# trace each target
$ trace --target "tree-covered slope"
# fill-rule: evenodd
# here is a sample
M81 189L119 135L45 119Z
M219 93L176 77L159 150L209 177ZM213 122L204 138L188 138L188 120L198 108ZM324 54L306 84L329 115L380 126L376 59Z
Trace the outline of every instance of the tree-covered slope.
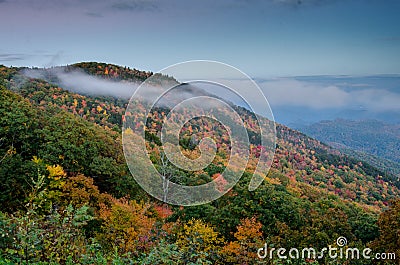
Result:
M360 120L356 121L340 119L329 121L322 121L299 129L310 135L327 143L335 145L338 147L349 148L362 152L368 153L373 155L379 157L399 163L400 161L400 125L390 124L375 120Z
M0 232L4 234L0 249L0 260L16 262L45 262L93 264L118 262L144 264L257 264L256 250L266 242L275 246L292 247L312 246L322 248L335 243L338 236L346 236L351 246L375 246L391 237L395 231L388 231L391 218L384 214L378 223L379 214L387 208L391 201L399 198L399 184L395 177L358 160L343 155L338 151L307 136L282 125L277 125L277 146L272 168L259 188L253 192L247 189L259 152L263 149L257 137L259 128L254 115L245 109L237 107L251 138L251 155L248 168L236 186L221 198L208 204L190 207L175 207L164 205L146 195L129 174L123 156L121 142L121 127L127 102L123 99L74 93L46 80L22 76L21 69L0 67L0 179L3 184L0 193L1 214L0 219ZM213 163L202 171L188 172L172 166L166 168L182 183L193 185L210 181L223 171L228 155L223 149L230 145L224 128L208 119L194 119L182 129L180 144L188 157L197 157L199 151L191 137L213 136L220 148ZM146 125L146 137L149 156L158 169L163 167L160 128L163 118L169 110L155 109L151 114ZM111 67L117 74L113 78L136 78L141 73L122 67L93 63L81 63L69 67L66 72L77 68L99 78L109 78ZM398 251L394 239L390 239L388 251ZM51 246L58 246L59 255L53 255L56 249ZM319 264L328 264L328 260L318 260ZM395 212L399 207L393 206L390 211ZM259 122L268 122L265 118Z
M273 167L288 175L292 175L298 182L304 182L317 187L327 192L332 192L344 198L370 204L378 204L388 200L397 193L391 187L400 186L396 177L386 173L382 170L377 169L365 162L342 155L334 149L287 127L277 124L277 148ZM87 121L96 123L106 128L111 128L118 133L122 125L122 118L127 104L127 100L112 97L83 95L71 92L40 79L28 79L21 85L17 87L13 84L15 79L25 79L14 69L14 75L3 74L10 89L29 99L34 104L46 109L50 106L57 106L82 118ZM91 63L81 63L66 67L65 71L73 71L74 67L82 69L86 72L101 77L105 76L103 70L114 68L122 76L128 75L132 70L111 65ZM250 133L257 135L256 121L254 115L245 109L238 106L237 110L243 118ZM208 121L198 120L198 123L190 133L197 134L199 130L203 130ZM162 117L151 121L155 127L160 125ZM144 71L129 78L136 78L147 75ZM389 183L388 187L384 187L384 183ZM360 192L359 187L366 190ZM257 143L253 142L256 149ZM210 123L208 128L213 127ZM153 130L152 134L157 133Z

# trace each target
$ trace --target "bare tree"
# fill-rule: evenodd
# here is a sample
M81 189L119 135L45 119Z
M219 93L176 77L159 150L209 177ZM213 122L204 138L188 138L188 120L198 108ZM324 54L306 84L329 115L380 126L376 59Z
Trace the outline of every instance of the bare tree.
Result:
M169 161L165 153L163 152L161 152L161 164L160 171L163 181L163 201L167 203L167 199L170 181L171 176L172 176L168 166L169 166Z

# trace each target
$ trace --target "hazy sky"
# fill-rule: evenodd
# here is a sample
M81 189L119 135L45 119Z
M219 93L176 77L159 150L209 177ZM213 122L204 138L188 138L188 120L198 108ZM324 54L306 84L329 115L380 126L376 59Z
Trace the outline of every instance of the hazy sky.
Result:
M19 66L47 66L72 63L82 61L103 61L145 70L157 71L171 64L194 59L205 59L221 61L239 68L251 76L258 77L335 74L354 75L400 73L400 1L364 0L230 0L206 0L198 1L176 0L168 1L156 0L0 0L0 20L1 26L0 64Z

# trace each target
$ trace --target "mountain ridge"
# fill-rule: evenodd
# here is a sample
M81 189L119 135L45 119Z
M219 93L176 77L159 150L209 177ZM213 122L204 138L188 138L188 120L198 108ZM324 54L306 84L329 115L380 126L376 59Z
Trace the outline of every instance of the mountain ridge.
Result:
M65 110L70 112L83 118L119 132L122 125L122 119L127 102L114 97L103 97L83 96L70 92L39 79L29 80L35 84L33 87L26 86L16 89L20 94L45 108L46 106L45 102L58 105ZM309 138L303 133L295 131L283 125L277 124L277 135L281 142L278 141L278 150L283 141L290 146L303 145L308 146L317 151L317 159L322 163L326 163L323 168L332 167L332 163L336 163L335 167L339 167L339 163L361 164L362 172L371 174L375 177L380 177L398 187L400 187L398 180L392 175L374 168L367 164L350 157L344 157L339 150L337 150L316 140ZM303 181L309 182L315 185L319 184L307 177L317 168L310 168L300 163L295 159L288 157L299 167L295 170L306 171ZM104 67L106 64L97 64L93 62L88 63L79 63L71 66L78 65L78 69L90 64L90 72L94 73L94 69L99 69L99 66ZM252 114L247 109L239 107L238 111L245 119L252 120ZM94 75L103 76L108 76L102 71L96 71ZM38 94L44 95L49 92L52 96L47 95L43 98L38 98ZM280 163L275 159L275 167L279 167ZM288 150L281 155L289 155ZM335 187L331 187L330 192L335 191ZM307 158L312 162L312 156ZM306 157L300 157L297 159L306 159ZM118 67L118 69L126 69L123 67ZM73 71L72 67L67 71ZM319 167L318 171L321 171ZM15 72L13 73L19 75Z
M0 181L4 188L0 190L0 232L5 236L0 238L0 262L17 263L22 260L40 264L73 262L82 264L113 263L117 260L135 264L179 264L237 264L247 260L249 265L258 263L256 252L266 241L273 246L322 248L333 244L339 236L349 239L349 246L368 247L384 251L398 251L398 246L391 238L395 225L391 220L396 214L396 201L400 196L400 185L394 177L359 160L343 155L338 150L283 125L276 124L277 140L276 151L271 169L255 191L249 191L248 186L258 160L257 156L264 150L259 141L259 123L271 122L241 107L236 108L250 137L250 157L245 171L235 186L219 199L203 205L184 207L166 205L148 195L131 176L124 159L121 138L127 100L108 96L84 95L69 91L60 86L41 79L25 77L20 73L21 69L0 67ZM170 177L172 181L188 185L199 185L218 178L229 160L229 139L226 128L215 122L201 118L192 120L183 126L179 139L182 152L192 159L199 156L198 139L211 136L218 145L217 154L209 166L201 170L190 172L175 167L163 159L163 148L160 138L160 128L168 109L152 109L144 125L146 147L149 158L161 174ZM327 264L328 260L314 259L314 263ZM379 248L383 243L391 248ZM97 70L96 62L90 64ZM303 264L311 262L303 258ZM160 258L160 248L164 251Z

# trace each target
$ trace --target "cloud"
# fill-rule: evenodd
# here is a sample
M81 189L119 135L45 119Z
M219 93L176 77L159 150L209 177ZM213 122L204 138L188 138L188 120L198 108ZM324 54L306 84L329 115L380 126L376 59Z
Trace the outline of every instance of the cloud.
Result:
M377 40L388 42L400 42L400 36L391 36L387 37L380 38Z
M33 52L29 54L23 53L4 53L0 54L0 64L3 62L8 62L10 65L10 62L14 62L18 65L21 66L25 66L30 63L22 62L27 60L36 59L41 60L43 66L48 67L53 66L61 64L60 63L63 59L63 51L59 51L55 53L52 53L48 51L40 50L34 50L36 51L31 51Z
M275 3L285 4L296 5L300 5L304 2L301 0L274 0Z
M376 112L391 111L400 111L400 93L395 92L380 88L371 88L365 84L358 85L354 84L345 88L339 86L335 84L330 85L308 82L285 78L261 82L260 86L269 102L273 106L305 107L313 109L328 109L359 108L363 108L367 110Z
M85 15L91 17L96 18L100 18L104 17L101 13L93 12L85 12Z
M335 86L329 86L323 87L313 84L290 79L283 79L281 80L271 81L263 84L263 91L272 105L306 106L317 109L324 108L341 107L345 105L348 100L349 95Z
M22 72L26 77L42 79L54 83L55 79L57 84L66 89L73 92L89 95L113 96L123 98L130 98L139 84L138 83L107 80L93 76L77 70L75 71L67 72L61 68L53 68L49 69L27 69Z
M111 6L113 9L121 11L153 11L158 9L158 7L155 3L151 1L139 0L131 0L127 1L120 1L113 4Z
M119 81L109 80L88 74L78 69L71 71L67 71L62 67L54 67L56 68L40 69L24 69L21 73L25 76L31 78L41 79L59 86L69 91L85 95L98 96L110 96L125 99L130 99L137 89L142 83L140 82L130 82L122 80ZM147 83L142 86L138 97L144 100L156 101L157 98L166 90L160 86L154 86ZM193 92L187 89L183 92L185 93L172 94L172 100L182 100L182 98L190 93L191 96L196 95L196 91ZM159 101L158 106L168 106L168 101Z
M376 111L391 111L395 110L400 111L400 93L394 93L390 91L383 89L366 89L362 90L351 92L350 93L354 101L357 102L362 106L368 109Z
M17 53L2 53L4 54L0 54L0 61L4 61L6 62L13 61L24 60L31 56L27 54Z
M295 7L308 6L319 6L328 4L333 3L338 1L336 0L273 0L273 2L278 4L282 4Z

